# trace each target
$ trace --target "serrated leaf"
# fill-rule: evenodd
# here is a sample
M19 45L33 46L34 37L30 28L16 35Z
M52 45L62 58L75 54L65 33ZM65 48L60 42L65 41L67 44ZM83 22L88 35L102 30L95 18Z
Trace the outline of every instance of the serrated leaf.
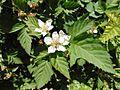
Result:
M39 39L41 37L41 33L35 32L35 29L38 28L39 28L38 23L38 22L37 18L30 16L29 17L28 15L27 20L24 21L28 27L29 29L29 35L38 37Z
M89 2L86 7L87 11L89 12L93 12L94 10L94 3L93 2Z
M61 6L58 6L55 10L55 15L56 17L60 15L64 10L65 9Z
M18 23L14 25L9 33L12 33L20 30L25 27L25 24L22 23Z
M30 90L31 88L35 88L36 87L35 83L31 83L33 82L29 83L27 82L23 84L21 88L23 90Z
M68 30L66 31L70 34L68 35L71 35L71 40L72 40L76 37L85 32L88 30L90 30L94 23L94 21L92 20L87 19L86 16L81 16L83 17L79 17L81 18L72 24L74 25L71 25L68 29L67 27Z
M68 64L65 58L63 57L57 57L56 59L52 58L51 60L52 66L66 77L69 79L70 79L70 77L68 69L69 69Z
M44 51L40 52L40 53L37 57L36 59L41 59L49 54L48 53L47 51Z
M23 64L22 60L18 57L17 58L17 53L9 53L11 54L7 55L7 59L9 63L16 64Z
M41 51L38 56L37 56L35 60L37 64L37 61L39 64L39 60L41 60L48 55L48 51Z
M69 90L92 90L92 88L84 84L79 82L80 81L74 80L73 81L69 86Z
M12 0L13 4L19 9L23 11L27 11L28 7L27 6L27 0Z
M64 3L65 10L66 9L75 9L80 6L77 2L73 1L68 1Z
M87 38L87 39L82 40L76 43L71 43L70 50L69 48L70 56L70 66L73 66L76 61L77 58L82 58L89 62L90 63L91 63L98 67L107 72L114 73L113 67L111 61L110 56L104 49L97 40L95 40L91 38Z
M118 0L106 0L106 7L107 9L112 8L118 6Z
M38 23L37 18L29 16L28 16L26 21L24 21L30 30L33 31L36 29L34 28L38 28Z
M109 13L107 13L108 17L109 17L110 21L106 27L104 33L101 35L100 40L104 43L109 40L112 39L117 36L120 36L120 23L119 25L120 21L120 17L115 16L115 14Z
M100 40L104 43L109 40L115 37L115 36L119 36L120 34L120 28L115 25L111 24L110 26L106 26L106 28L103 34L102 36L101 34Z
M50 79L53 74L53 72L51 64L47 61L41 60L38 66L35 66L31 68L33 72L33 75L32 76L34 77L37 87L37 88L41 88L42 87L46 84L49 83L47 82L51 80Z
M94 4L95 10L97 12L101 14L105 13L104 12L104 6L101 0L100 0Z
M30 36L28 35L27 31L28 29L27 28L23 28L19 33L18 36L17 40L18 39L22 47L25 49L26 53L30 55L31 50L31 46L32 40Z

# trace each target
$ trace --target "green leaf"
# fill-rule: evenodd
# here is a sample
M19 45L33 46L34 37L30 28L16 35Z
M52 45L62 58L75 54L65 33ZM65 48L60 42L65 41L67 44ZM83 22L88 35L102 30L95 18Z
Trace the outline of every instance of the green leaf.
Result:
M83 59L79 59L78 58L77 63L79 66L82 66L87 62Z
M28 7L27 6L27 1L29 0L12 0L14 5L19 9L23 11L27 11Z
M61 6L58 6L55 10L55 15L56 17L60 15L64 10L65 9Z
M106 0L106 7L107 9L112 8L118 6L118 0Z
M99 77L98 79L98 88L102 88L103 87L103 83Z
M22 47L25 49L26 53L30 55L31 50L31 46L32 40L30 36L29 36L27 32L28 28L24 28L19 32L18 36L17 40L18 39Z
M80 84L77 80L73 80L73 81L69 86L69 90L92 90L92 88L82 83Z
M3 8L2 7L3 3L7 0L0 0L0 14Z
M94 11L90 13L89 16L96 18L100 17L102 15L96 15Z
M29 17L28 15L27 20L24 21L28 27L29 29L29 35L38 37L39 39L41 37L41 33L35 32L35 29L38 28L39 28L38 23L38 22L37 18L30 16Z
M120 17L118 17L113 13L114 14L110 13L107 13L107 17L108 16L110 20L108 24L105 29L104 33L101 35L100 40L104 43L109 40L112 39L117 36L120 36Z
M116 57L119 63L119 67L120 65L120 47L119 45L116 49Z
M72 40L76 37L85 32L88 30L90 30L94 23L94 21L92 20L87 19L85 15L81 17L79 17L81 18L72 24L74 25L71 25L68 29L67 27L68 30L66 31L70 34L68 35L71 35L71 40Z
M43 87L46 83L48 83L48 81L50 81L51 76L53 75L53 70L52 70L52 67L51 64L48 61L41 60L38 66L35 66L29 69L29 70L31 70L30 72L32 71L33 74L32 75L34 78L37 86L37 88L40 88ZM32 70L31 69L32 69Z
M23 90L29 90L36 87L35 83L31 83L33 82L29 83L27 82L23 84L21 88Z
M82 2L86 2L87 3L91 2L91 0L81 0Z
M115 36L119 36L120 34L120 27L117 26L111 23L108 27L107 25L106 28L103 34L102 36L101 34L100 40L104 43L109 40L115 37Z
M104 3L103 5L102 0L100 0L94 4L95 10L97 12L101 14L105 13L104 12Z
M119 82L115 81L115 85L117 90L120 90L120 82L118 81Z
M31 31L32 32L34 32L35 28L38 28L38 23L37 18L30 16L28 16L26 21L24 21L28 27Z
M25 27L25 24L22 23L18 23L14 25L9 33L12 33L20 30Z
M93 12L94 10L94 3L93 2L89 2L86 7L87 11L89 12Z
M22 60L18 57L17 58L17 53L16 52L14 53L11 52L11 53L7 55L7 57L8 63L15 64L23 64Z
M14 63L17 64L23 64L22 60L20 58L16 57L14 57L13 60Z
M73 1L68 1L64 3L65 10L66 9L75 9L80 6L77 2Z
M70 50L69 48L70 56L70 66L73 66L76 61L77 58L82 58L89 62L90 63L91 63L98 67L107 72L114 73L113 67L111 61L110 56L104 49L97 40L90 38L88 38L83 40L76 42L78 43L71 43Z
M66 77L69 79L70 79L70 77L68 69L69 69L68 64L65 58L63 57L57 57L56 59L52 58L51 60L52 66Z
M37 61L39 64L39 60L41 60L47 56L48 55L48 51L41 51L38 56L37 56L35 60L37 64Z

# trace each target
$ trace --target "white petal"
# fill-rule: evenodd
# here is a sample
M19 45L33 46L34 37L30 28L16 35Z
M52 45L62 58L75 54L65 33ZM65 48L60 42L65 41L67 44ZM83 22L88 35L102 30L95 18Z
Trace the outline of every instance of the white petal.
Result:
M49 47L48 48L48 53L55 53L56 49L55 47L51 46Z
M65 40L70 40L70 36L66 35L61 29L59 32L60 37L64 37Z
M70 40L70 36L66 35L63 36L65 40L69 41Z
M46 22L46 24L48 27L51 26L52 20L53 19L48 19Z
M38 24L41 28L44 24L44 22L39 19L38 20Z
M62 45L68 45L70 43L68 41L64 41L66 42L62 43Z
M48 26L48 31L52 30L54 26L52 25L50 26Z
M44 40L45 44L50 45L52 42L52 38L50 37L45 37Z
M59 39L59 43L62 43L60 44L64 43L65 40L64 37L60 37Z
M65 35L65 34L61 29L59 32L60 37L61 36Z
M59 39L59 35L58 35L57 31L56 31L52 33L52 37L54 40L58 40Z
M39 28L37 28L33 31L37 32L41 32L43 31Z
M96 29L92 31L94 32L92 33L98 33L97 29Z
M47 33L48 32L41 32L41 33L44 37Z
M64 51L62 52L66 51L65 47L61 45L60 44L57 48L58 51Z

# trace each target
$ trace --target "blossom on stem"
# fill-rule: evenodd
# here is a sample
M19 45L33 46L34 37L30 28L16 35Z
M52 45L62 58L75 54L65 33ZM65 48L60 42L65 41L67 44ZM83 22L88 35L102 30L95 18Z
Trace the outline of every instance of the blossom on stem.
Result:
M90 32L90 33L97 34L98 32L97 27L96 29L95 27L91 29Z
M53 30L53 27L55 26L51 25L52 21L51 19L47 20L45 23L39 19L38 18L38 22L39 28L37 28L36 27L35 32L40 32L44 37L52 28Z
M70 36L66 35L61 29L58 34L57 31L56 31L52 33L52 37L45 37L44 40L45 44L49 45L48 49L48 53L54 53L56 51L64 51L62 52L66 51L66 48L64 46L69 44L69 42Z

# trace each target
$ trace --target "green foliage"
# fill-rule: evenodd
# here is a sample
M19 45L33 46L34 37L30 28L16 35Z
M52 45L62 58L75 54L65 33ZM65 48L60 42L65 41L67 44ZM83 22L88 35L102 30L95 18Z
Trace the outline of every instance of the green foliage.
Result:
M0 0L0 14L2 10L2 7L3 3L7 0Z
M70 79L69 71L68 68L69 70L68 64L65 58L63 57L57 57L56 59L52 58L54 59L51 59L52 66L57 70L60 72L69 79Z
M80 6L79 5L77 2L71 1L69 1L64 3L64 7L67 9L74 9Z
M27 8L27 1L29 0L13 0L13 5L18 9L25 11Z
M118 4L119 0L107 0L106 3L106 8L109 8L107 9L112 8L118 6Z
M34 31L37 26L38 28L38 22L36 18L34 17L32 17L28 16L26 21L24 21L28 27L31 31L32 33L33 31L33 29Z
M73 84L72 82L69 88L71 90L92 90L92 88L88 86L87 86L84 84L80 84L77 80L73 80Z
M112 65L109 54L107 53L99 43L100 42L96 42L98 41L90 38L87 39L83 40L82 40L76 43L72 43L70 47L70 51L68 52L71 52L70 58L70 62L71 66L74 64L77 58L82 58L89 62L90 63L91 63L107 72L115 73L114 72L112 66Z
M104 1L103 3L102 0L98 0L96 3L92 2L89 2L86 7L86 9L89 13L89 16L96 18L101 17L101 15L96 15L96 12L100 14L103 14L105 9Z
M8 90L8 88L11 90L44 90L45 88L49 90L51 88L55 90L68 90L66 89L75 90L115 90L120 89L120 31L120 0L0 0L0 90ZM56 31L59 35L57 38Z
M32 38L28 35L27 30L28 32L28 28L24 28L19 32L18 36L17 40L18 39L22 47L25 49L26 53L30 55L31 49Z
M120 29L119 25L120 21L120 17L115 16L115 14L113 13L107 13L107 17L108 16L110 21L109 21L107 26L106 27L104 32L102 36L101 34L100 40L104 43L109 40L112 39L117 36L120 36Z
M37 87L37 88L41 88L42 87L47 83L48 83L48 80L49 82L52 75L53 75L53 71L51 65L48 61L41 60L40 62L39 60L39 65L37 66L31 66L31 64L28 68L31 72L32 70L33 76L34 77Z
M8 57L8 62L10 63L19 64L23 64L23 63L20 58L16 56L18 54L12 54L8 55L7 59Z
M14 25L10 32L11 33L18 31L24 28L25 26L26 25L22 23L18 23Z
M86 14L85 16L79 17L81 18L74 23L74 24L67 28L65 28L69 34L70 36L71 34L71 40L72 40L76 37L85 32L91 29L91 28L94 24L94 21L93 20L89 20L86 18Z

